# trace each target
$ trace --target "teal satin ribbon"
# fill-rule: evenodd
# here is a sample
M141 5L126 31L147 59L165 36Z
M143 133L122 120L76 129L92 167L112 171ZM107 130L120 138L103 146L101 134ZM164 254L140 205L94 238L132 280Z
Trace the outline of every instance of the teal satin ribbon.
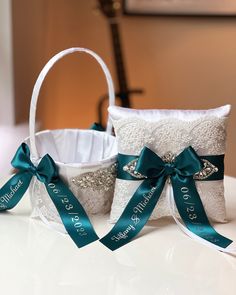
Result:
M0 190L0 211L9 210L16 206L21 199L28 188L32 179L34 176L45 185L46 189L58 212L67 232L78 247L82 247L91 243L99 239L95 232L93 227L85 211L80 203L77 199L60 178L58 173L58 169L54 161L48 154L43 157L37 167L33 165L30 159L30 151L28 146L24 142L18 149L12 161L12 166L20 171L12 177Z
M207 160L216 167L218 168L218 171L209 176L205 179L200 180L203 181L218 180L222 180L224 177L224 157L226 157L222 154L223 155L209 156L199 156L199 159L204 160L202 159ZM136 178L123 170L123 167L132 161L138 159L139 157L140 156L127 155L118 153L117 164L117 177L118 179L129 180L139 181L141 179Z
M99 241L111 250L115 250L131 241L141 230L148 220L158 201L167 180L170 179L172 184L175 202L180 215L187 228L193 233L209 242L221 247L226 248L232 241L216 232L209 222L199 195L196 188L193 175L203 169L203 163L201 159L196 153L192 147L186 148L182 153L178 155L172 163L166 163L149 148L145 147L138 158L135 171L144 176L143 181L134 194L128 203L122 214L115 225L107 235ZM130 174L121 169L122 165L138 157L119 155L118 160L119 165L118 172L118 177L129 180L134 179ZM219 158L214 160L219 164L222 171L223 167L223 157L213 156ZM217 179L223 176L221 170L215 178Z
M92 124L89 129L93 130L98 131L104 132L105 130L103 126L99 123L96 123L96 122Z

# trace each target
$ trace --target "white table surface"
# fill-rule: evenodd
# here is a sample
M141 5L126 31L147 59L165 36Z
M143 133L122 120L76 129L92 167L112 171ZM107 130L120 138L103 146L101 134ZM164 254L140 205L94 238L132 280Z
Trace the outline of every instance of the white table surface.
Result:
M167 219L156 221L144 228L139 238L114 252L107 249L99 242L95 242L84 248L77 249L69 237L49 229L40 221L29 218L30 212L29 196L26 194L18 206L10 212L0 214L0 291L2 295L29 295L113 295L186 295L214 295L236 295L236 258L209 248L194 241L181 232L173 220ZM226 176L226 194L229 223L214 225L219 232L236 241L236 179ZM102 237L112 226L107 222L108 216L92 218L98 233Z

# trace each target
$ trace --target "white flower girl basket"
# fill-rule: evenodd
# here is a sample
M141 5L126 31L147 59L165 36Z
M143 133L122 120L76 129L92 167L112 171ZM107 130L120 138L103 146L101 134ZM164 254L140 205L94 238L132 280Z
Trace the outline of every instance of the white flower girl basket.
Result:
M52 130L47 130L39 132L35 134L35 123L37 104L39 94L41 86L47 74L52 67L58 60L67 55L76 52L83 52L92 56L100 65L105 75L108 86L109 100L109 106L114 105L115 101L114 89L112 79L109 70L101 58L91 50L82 48L70 48L59 53L49 60L39 75L33 90L30 109L30 116L29 120L30 136L25 142L30 146L31 155L31 159L34 164L38 164L41 157L48 153L55 161L59 169L59 173L61 177L78 199L88 214L101 214L109 212L113 196L114 185L116 174L116 163L117 149L115 137L111 135L112 127L108 118L107 128L106 132L91 130L72 129ZM30 185L29 191L33 208L32 217L39 217L47 224L55 228L60 231L65 232L60 217L43 184L34 178Z

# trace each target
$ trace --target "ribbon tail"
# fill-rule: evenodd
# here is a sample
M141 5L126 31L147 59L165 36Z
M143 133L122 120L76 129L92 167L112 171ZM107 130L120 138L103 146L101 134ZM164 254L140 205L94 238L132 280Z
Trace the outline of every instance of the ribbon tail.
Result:
M226 248L223 248L209 242L199 236L195 234L191 231L182 223L178 219L175 215L175 204L172 187L170 185L168 188L169 192L168 193L169 202L169 206L171 211L171 214L176 223L183 232L188 236L204 245L209 246L207 247L213 248L217 250L225 253L232 254L236 255L236 249L235 247L231 247L232 244Z
M232 254L235 253L235 249L231 249L228 247L233 241L219 234L212 226L209 221L200 197L196 188L194 180L190 177L188 177L183 180L179 179L176 177L172 177L172 185L173 189L169 187L169 196L170 208L172 212L172 215L175 221L184 233L185 233L192 238L206 245L216 249L220 251ZM175 217L174 201L176 205L179 213L184 224L183 224Z
M21 199L27 190L31 181L32 177L32 175L27 172L20 172L11 177L7 182L0 190L0 211L4 211L9 210L15 207Z
M45 184L47 191L57 210L59 214L63 224L67 232L76 245L80 248L89 244L99 239L91 223L87 214L82 206L78 200L74 195L67 187L60 178L55 179L57 180L50 182L52 183Z
M114 226L109 233L99 241L108 248L113 251L123 246L132 240L142 229L147 222L158 201L161 194L165 185L166 180L166 176L162 176L155 182L155 186L152 185L153 181L152 179L145 179L136 191L128 203L122 214Z

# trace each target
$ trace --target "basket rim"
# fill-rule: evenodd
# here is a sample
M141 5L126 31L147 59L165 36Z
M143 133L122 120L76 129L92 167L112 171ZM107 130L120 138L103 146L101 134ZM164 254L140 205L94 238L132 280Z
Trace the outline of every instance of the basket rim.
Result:
M53 159L58 166L61 167L69 167L73 169L79 168L83 169L84 167L85 169L92 168L99 165L105 165L111 163L111 164L115 162L118 154L118 150L117 153L112 155L111 156L101 160L93 162L73 163L68 163L57 161L56 161ZM38 135L54 131L61 131L65 130L72 131L79 131L92 133L103 134L104 136L111 137L115 139L115 136L112 135L107 133L108 132L103 132L95 130L90 129L70 128L65 128L61 129L48 129L36 132L35 135L36 138ZM29 136L23 141L25 142L30 140L30 136ZM40 156L40 158L35 161L38 161L39 162L41 158Z

